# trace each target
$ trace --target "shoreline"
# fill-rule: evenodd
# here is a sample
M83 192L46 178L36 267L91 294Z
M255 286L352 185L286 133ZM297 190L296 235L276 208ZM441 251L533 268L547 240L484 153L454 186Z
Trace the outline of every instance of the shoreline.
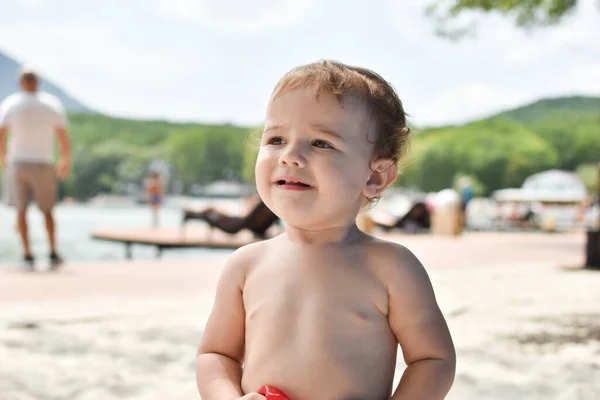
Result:
M457 236L428 234L407 234L399 232L387 233L376 229L373 236L401 244L411 250L423 264L426 269L442 267L450 268L472 266L510 265L516 263L546 263L561 262L566 266L577 268L584 266L585 256L586 234L584 230L550 233L538 231L468 231ZM129 262L124 257L114 258L114 254L124 254L124 245L120 243L105 243L98 241L94 242L103 248L112 249L110 259L101 259L74 261L68 261L67 268L75 267L79 268L83 265L92 265ZM184 263L196 260L213 257L215 250L201 247L189 247L186 251L205 251L194 258L183 257L165 258L161 261L178 262L182 259ZM2 262L0 266L0 274L9 269L16 269L12 263ZM151 263L162 259L148 258L135 259L134 262ZM154 255L154 246L138 245L146 250L145 253ZM433 252L443 252L451 257L440 257ZM173 254L176 250L168 250L165 254Z

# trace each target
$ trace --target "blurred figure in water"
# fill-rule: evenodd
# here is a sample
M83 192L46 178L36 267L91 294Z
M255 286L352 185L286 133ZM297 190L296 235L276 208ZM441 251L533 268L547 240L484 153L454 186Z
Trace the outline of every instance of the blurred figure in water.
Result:
M150 204L152 212L152 227L158 227L159 223L159 209L163 199L163 185L161 177L159 173L155 171L151 171L148 176L145 183L148 202Z

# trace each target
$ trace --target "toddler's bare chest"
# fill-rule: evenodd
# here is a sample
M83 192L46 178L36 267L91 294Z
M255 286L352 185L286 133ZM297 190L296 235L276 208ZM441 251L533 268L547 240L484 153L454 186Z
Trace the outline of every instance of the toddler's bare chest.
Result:
M249 387L264 381L272 381L276 376L284 385L301 388L310 386L325 387L332 384L332 394L325 398L344 398L338 393L369 393L370 387L380 387L382 392L387 393L393 371L397 344L387 322L387 293L384 286L363 264L333 257L318 263L305 263L314 260L281 256L278 263L271 263L259 266L247 278L243 295L246 318L246 361L245 378ZM377 399L387 395L374 394ZM367 398L362 394L356 398Z
M276 320L283 322L289 319L291 323L303 321L324 326L333 323L340 325L364 325L374 321L382 323L387 305L387 295L382 283L378 281L363 260L352 259L334 254L327 257L300 257L291 255L282 255L274 262L259 266L249 275L244 288L244 301L247 323L259 320Z

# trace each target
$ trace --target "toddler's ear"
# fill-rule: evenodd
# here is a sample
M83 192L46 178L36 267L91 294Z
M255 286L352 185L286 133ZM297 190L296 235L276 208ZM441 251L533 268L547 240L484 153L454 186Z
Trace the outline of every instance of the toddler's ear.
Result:
M371 162L371 174L363 190L363 195L368 198L372 198L381 195L385 189L391 185L397 177L398 173L397 167L393 160L389 159L379 159Z

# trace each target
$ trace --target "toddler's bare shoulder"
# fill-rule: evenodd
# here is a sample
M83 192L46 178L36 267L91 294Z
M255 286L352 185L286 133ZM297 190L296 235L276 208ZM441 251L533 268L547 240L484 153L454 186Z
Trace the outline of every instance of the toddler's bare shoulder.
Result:
M422 264L416 256L406 247L398 243L377 239L372 239L369 244L369 255L370 265L382 281L390 283L410 282L415 283L415 281L420 282L428 281L427 274Z
M259 264L270 245L269 240L265 240L243 246L235 250L225 263L220 274L219 285L238 287L241 291L244 288L247 277L256 265Z
M273 241L277 240L277 238L273 238L245 245L234 251L228 260L227 265L228 268L238 269L242 269L246 271L253 266L261 262L265 255L273 245Z

